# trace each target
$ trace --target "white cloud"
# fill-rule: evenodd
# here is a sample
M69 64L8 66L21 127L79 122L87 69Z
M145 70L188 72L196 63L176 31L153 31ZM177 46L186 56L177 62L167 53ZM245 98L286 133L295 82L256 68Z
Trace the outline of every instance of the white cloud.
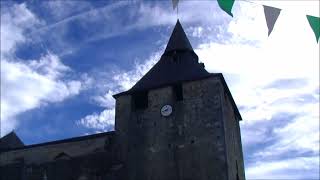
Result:
M319 162L316 158L312 157L296 157L298 158L294 158L274 161L267 162L259 160L256 165L246 171L246 175L248 179L313 179L318 175L316 171L312 171L315 167L319 167ZM292 173L292 172L296 172L297 173ZM248 177L252 177L253 178L248 178Z
M26 4L18 4L20 5L15 5L9 10L10 9L1 8L1 35L0 33L1 39L1 60L5 54L15 50L15 47L17 43L21 43L27 40L27 39L23 34L24 30L43 23L30 11L26 8Z
M176 13L172 11L170 2L131 2L122 1L95 8L90 8L86 7L85 2L75 3L55 2L51 2L47 4L50 14L57 14L59 21L53 23L34 30L31 33L35 38L40 35L43 36L48 34L53 30L58 33L54 34L50 34L51 38L55 41L55 46L53 48L57 51L59 55L65 55L81 49L81 45L113 37L127 34L135 30L139 30L149 28L156 26L164 26L173 25L176 21ZM179 13L179 19L184 23L188 24L196 22L200 22L203 24L220 24L226 21L211 11L221 10L215 6L211 6L212 1L203 1L200 3L193 1L186 1L181 3L181 8L185 10ZM70 26L67 25L71 22L78 24L82 29L82 33L87 35L77 39L78 43L67 42L63 37L68 36ZM121 13L116 13L121 10L128 10L129 18L123 18ZM194 27L198 30L197 35L201 35L201 27ZM130 5L132 5L139 8L131 8ZM221 11L221 15L225 17L223 11ZM97 26L100 28L92 28ZM188 12L193 11L193 14Z
M2 101L1 118L4 120L11 118L22 112L32 109L39 106L44 102L57 102L61 101L67 97L78 94L82 84L78 81L70 81L64 82L60 80L57 75L64 72L60 70L67 68L61 64L60 65L54 64L54 67L46 65L42 68L49 72L43 73L36 72L39 68L32 68L35 66L42 66L42 63L52 63L52 61L59 61L56 56L50 54L41 58L38 64L36 61L32 61L30 65L20 62L11 62L3 60L1 64L1 97Z
M141 3L138 12L136 12L138 17L137 24L139 24L139 27L145 27L157 25L171 25L175 23L177 18L183 23L189 24L194 23L202 23L203 25L212 24L220 24L224 22L227 22L232 19L227 15L218 7L218 3L215 1L210 1L202 0L201 2L193 1L181 1L179 4L179 12L177 16L176 11L172 10L171 2L161 2L153 3L155 2L147 3Z
M113 129L115 118L115 101L112 95L129 89L156 63L159 60L161 51L153 54L145 61L141 63L136 62L132 70L128 71L129 72L121 71L113 72L112 78L109 83L115 90L108 90L105 94L101 96L97 96L93 97L94 101L99 105L106 108L105 110L99 113L94 113L86 116L78 121L77 120L77 124L85 127L94 129L100 131L107 131Z
M243 143L244 149L253 154L245 154L245 158L251 161L246 163L247 179L265 178L277 179L286 178L302 178L301 173L294 170L301 169L318 172L309 177L319 178L319 97L317 89L319 89L319 48L312 31L304 14L295 13L296 7L289 3L281 3L283 9L271 35L267 38L267 31L262 6L241 2L239 11L234 12L235 16L226 29L233 35L222 42L212 42L201 44L196 51L200 58L210 72L223 72L236 102L241 108L241 113L244 120L241 122ZM286 79L299 82L293 87L284 84L272 87L273 82L285 82ZM319 10L318 6L309 6L313 2L308 2L306 6L299 6L299 10L312 8ZM298 158L304 152L312 153L314 157ZM295 115L287 118L277 119L280 113ZM285 155L295 152L290 159L285 159ZM277 127L278 123L282 123L282 126ZM309 10L305 10L309 13L313 13ZM300 80L305 80L303 84Z
M110 109L107 109L99 113L94 113L90 115L88 115L81 119L77 122L79 125L84 126L88 128L92 128L97 130L108 131L113 130L114 126L114 122L115 110L114 108Z
M115 93L114 91L110 90L109 90L103 95L101 96L97 95L99 96L94 96L93 98L95 102L97 102L99 106L107 108L111 108L115 106L115 98L114 100L113 96Z
M92 9L93 8L89 2L83 1L76 1L78 2L72 1L46 1L42 3L44 4L43 5L46 9L48 13L50 13L51 16L58 20L61 20L67 17L79 15L76 13L78 13L82 14L84 10Z
M116 83L119 88L120 91L124 91L129 89L145 74L153 67L155 63L159 60L162 53L162 50L153 54L146 60L142 63L140 63L136 62L135 65L132 70L131 70L127 72L123 71L117 72L116 71L113 77L114 83Z
M37 60L25 60L19 59L14 55L18 45L28 42L29 38L25 36L25 31L38 25L43 23L27 8L25 4L21 4L8 7L1 12L1 119L2 123L1 130L1 136L7 133L18 126L20 120L15 117L22 113L49 103L56 102L60 102L69 97L78 94L82 87L82 83L77 80L63 80L65 74L71 71L69 67L65 66L55 54L48 52L43 55Z

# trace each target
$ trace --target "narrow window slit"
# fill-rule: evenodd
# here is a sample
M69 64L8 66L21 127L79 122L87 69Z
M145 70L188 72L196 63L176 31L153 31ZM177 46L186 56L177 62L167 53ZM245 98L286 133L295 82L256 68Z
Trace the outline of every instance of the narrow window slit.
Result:
M182 84L178 84L174 86L173 85L173 90L175 94L175 97L177 101L182 101L183 99L183 91Z
M144 91L142 92L138 92L133 95L134 104L134 108L138 110L145 109L148 107L148 91Z

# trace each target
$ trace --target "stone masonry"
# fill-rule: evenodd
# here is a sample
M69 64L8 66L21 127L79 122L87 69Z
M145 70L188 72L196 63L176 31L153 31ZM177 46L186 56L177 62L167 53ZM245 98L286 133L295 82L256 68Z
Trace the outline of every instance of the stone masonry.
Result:
M197 81L186 82L182 84L183 90L183 101L176 101L173 87L165 87L148 91L148 108L143 110L135 110L125 107L132 107L131 101L131 96L122 96L117 99L116 114L117 120L121 120L121 124L117 121L116 124L116 133L124 137L121 142L123 146L127 149L122 156L127 164L128 171L127 175L129 180L134 180L138 179L143 180L203 180L244 179L243 160L242 154L238 119L236 119L223 85L222 86L220 75ZM164 104L169 104L173 106L173 114L167 118L160 115L160 109Z

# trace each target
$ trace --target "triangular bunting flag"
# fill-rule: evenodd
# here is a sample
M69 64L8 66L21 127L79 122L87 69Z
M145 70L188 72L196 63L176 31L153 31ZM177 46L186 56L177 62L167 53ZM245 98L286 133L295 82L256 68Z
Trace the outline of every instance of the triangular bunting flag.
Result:
M235 0L218 0L218 3L221 9L223 10L228 14L233 17L233 15L231 11Z
M177 6L179 2L179 0L172 0L173 9L175 9Z
M313 30L316 37L317 42L319 41L320 31L320 18L318 17L307 15L307 18L312 29Z
M264 9L265 17L268 29L268 36L270 35L279 16L281 9L276 8L268 6L263 5Z

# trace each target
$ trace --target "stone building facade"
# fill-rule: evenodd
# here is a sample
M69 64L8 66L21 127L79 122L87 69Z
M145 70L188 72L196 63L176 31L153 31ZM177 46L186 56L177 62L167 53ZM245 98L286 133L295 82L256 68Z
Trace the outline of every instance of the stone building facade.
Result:
M2 149L0 156L0 180L42 180L46 179L59 180L93 180L112 179L111 177L120 176L116 173L122 167L122 163L118 161L114 154L115 154L113 145L115 134L114 132L103 133L51 142L7 149Z
M118 180L245 180L245 175L239 123L241 116L224 79L222 73L208 73L205 69L203 64L198 62L198 57L195 53L179 21L178 21L174 29L164 53L156 65L129 90L115 95L116 103L115 131L35 145L4 148L0 146L1 151L0 158L0 180L37 179L59 180L63 179Z

